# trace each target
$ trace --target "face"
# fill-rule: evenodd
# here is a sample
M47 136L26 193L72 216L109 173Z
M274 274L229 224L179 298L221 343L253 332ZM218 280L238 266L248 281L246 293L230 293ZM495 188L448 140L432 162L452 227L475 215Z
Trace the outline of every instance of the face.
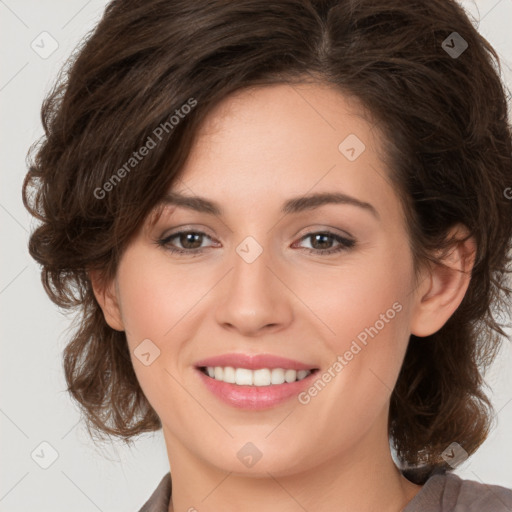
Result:
M376 129L363 116L360 107L335 89L320 84L281 85L244 90L224 100L208 118L184 169L168 193L199 197L215 204L201 210L169 199L156 223L145 222L122 257L114 284L122 327L126 332L135 372L146 397L160 417L170 458L183 453L223 470L241 473L284 475L314 467L327 460L348 461L354 453L371 455L386 442L389 400L403 360L411 329L411 317L416 299L412 263L403 213L382 159L382 142ZM333 194L327 201L306 199L317 194Z

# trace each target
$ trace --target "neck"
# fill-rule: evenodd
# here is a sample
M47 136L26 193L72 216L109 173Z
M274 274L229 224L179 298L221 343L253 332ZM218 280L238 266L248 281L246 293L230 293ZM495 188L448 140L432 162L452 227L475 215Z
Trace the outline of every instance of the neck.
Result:
M370 443L366 437L350 449L325 460L320 466L309 467L301 472L277 476L268 470L257 476L224 471L195 456L180 444L167 431L166 436L169 459L172 463L172 500L168 512L189 511L213 512L219 510L253 512L264 510L279 510L283 512L303 512L310 509L319 512L350 512L356 510L360 512L400 512L421 488L403 477L392 460L387 435L374 436Z

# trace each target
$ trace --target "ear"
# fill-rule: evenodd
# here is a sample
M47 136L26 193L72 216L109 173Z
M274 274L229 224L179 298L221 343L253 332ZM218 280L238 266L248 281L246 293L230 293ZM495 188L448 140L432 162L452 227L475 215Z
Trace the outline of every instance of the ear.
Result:
M115 279L108 283L105 283L101 276L100 272L96 270L89 270L88 273L92 286L95 297L103 312L107 324L112 328L119 331L123 331L125 330L120 310Z
M459 224L448 233L448 237L456 236L456 241L453 242L453 249L442 260L449 268L437 265L429 270L429 276L422 281L424 285L418 289L417 298L411 320L411 333L422 338L435 333L445 324L461 303L469 285L476 254L476 244L473 237L468 238L465 242L459 241L469 233L465 226Z

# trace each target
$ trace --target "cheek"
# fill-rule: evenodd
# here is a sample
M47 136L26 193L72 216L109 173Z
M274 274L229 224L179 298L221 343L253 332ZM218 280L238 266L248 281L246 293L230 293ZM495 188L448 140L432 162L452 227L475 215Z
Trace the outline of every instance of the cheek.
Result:
M387 410L388 402L400 371L408 340L409 310L405 292L406 286L397 285L401 276L395 272L393 281L386 272L379 275L374 269L367 273L353 274L343 282L339 282L337 292L329 294L333 302L327 301L317 310L330 313L322 318L335 333L325 337L331 356L323 373L318 378L327 382L326 386L319 385L318 398L311 398L312 414L306 405L304 413L307 417L314 417L317 423L326 425L325 436L334 439L341 446L355 441Z
M133 246L126 250L118 267L118 283L121 311L134 370L145 394L152 404L162 394L173 393L172 376L179 374L190 359L190 351L194 347L188 342L194 338L200 322L202 299L215 284L215 279L205 271L200 276L198 271L186 271L185 267L172 266L166 257L157 251L149 251L143 247ZM148 352L154 360L147 366L139 359L139 355ZM175 400L180 400L180 393L176 392Z
M316 274L314 287L311 282L303 284L300 292L322 326L322 331L333 362L342 357L343 373L349 387L356 386L362 391L366 389L386 393L393 388L401 366L409 338L409 312L411 296L412 262L405 247L395 245L393 250L388 250L384 244L381 251L371 251L371 257L363 257L357 263L335 269L329 274Z
M410 297L409 283L411 278L408 261L396 262L389 258L373 256L367 262L362 259L356 263L329 269L328 273L324 269L314 274L314 280L298 282L293 285L299 297L304 298L303 302L307 305L321 325L325 326L326 338L338 354L354 338L358 337L364 344L365 336L378 335L389 332L404 320L405 315L400 312L406 307L405 303ZM364 331L367 327L371 332Z
M156 251L140 251L135 248L126 251L120 264L118 272L119 280L119 291L121 298L121 308L123 320L130 343L138 343L143 339L148 338L152 340L159 346L163 346L166 340L172 336L173 331L185 316L188 320L193 311L193 305L197 303L204 291L199 284L202 280L197 278L195 283L191 283L185 272L175 269L171 272L169 263Z
M163 397L172 396L173 403L178 404L183 397L173 385L172 376L177 374L176 369L179 359L181 338L186 341L187 337L182 328L186 322L181 321L194 302L190 285L187 286L180 272L169 273L169 266L165 264L165 258L155 258L151 251L142 251L135 246L127 249L119 265L118 272L118 291L120 298L120 307L133 367L139 383L146 397L158 414L163 410ZM146 359L144 354L149 354Z

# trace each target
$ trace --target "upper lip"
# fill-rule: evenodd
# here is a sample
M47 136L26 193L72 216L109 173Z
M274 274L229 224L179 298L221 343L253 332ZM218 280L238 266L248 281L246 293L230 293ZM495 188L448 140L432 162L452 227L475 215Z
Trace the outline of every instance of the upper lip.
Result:
M196 367L228 367L252 369L268 368L271 369L277 368L301 370L310 370L316 368L311 364L307 364L294 360L269 354L263 354L249 355L237 353L230 353L216 356L204 359L196 362Z

